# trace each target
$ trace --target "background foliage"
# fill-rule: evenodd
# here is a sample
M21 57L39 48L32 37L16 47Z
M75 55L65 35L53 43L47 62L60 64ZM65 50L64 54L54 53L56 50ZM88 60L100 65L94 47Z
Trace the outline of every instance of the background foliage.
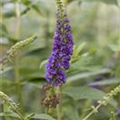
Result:
M68 78L67 83L62 89L62 120L80 120L88 113L91 106L96 104L96 101L102 99L103 96L118 84L120 83L120 53L119 30L119 14L120 14L118 2L117 0L63 0L66 6L66 10L68 15L70 19L73 30L73 34L75 46L75 49L73 57L73 62L70 69L67 73ZM55 12L56 14L55 0L4 0L0 2L1 11L0 16L0 57L4 56L9 48L17 42L37 33L39 37L36 41L32 43L21 51L18 54L11 62L4 66L4 71L0 71L0 89L9 95L15 101L20 104L21 110L24 114L37 113L32 119L47 119L51 120L56 119L56 110L54 110L49 114L54 117L47 116L43 114L45 110L43 105L41 105L41 101L44 95L42 88L43 85L46 81L44 76L45 74L45 67L46 61L49 57L51 53L54 32L55 32L56 19ZM111 111L117 112L118 109L120 109L120 94L107 106L101 108L99 114L93 116L88 120L108 120L111 116ZM9 108L5 108L3 113L3 105L1 101L0 106L0 120L16 120L20 118L18 117L9 110ZM19 3L20 9L20 16L15 15L17 10L16 5ZM115 119L119 119L118 117Z

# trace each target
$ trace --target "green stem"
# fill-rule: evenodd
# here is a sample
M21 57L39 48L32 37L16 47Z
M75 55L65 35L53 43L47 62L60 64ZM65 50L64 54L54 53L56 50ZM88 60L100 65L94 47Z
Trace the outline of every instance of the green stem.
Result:
M19 3L17 3L15 4L16 10L16 21L17 19L16 28L16 38L18 39L20 36L20 23L21 25L20 18L20 12ZM16 55L15 60L15 77L16 83L19 83L19 66L18 59L19 61L18 55Z
M118 9L119 21L119 42L118 40L119 47L120 45L120 0L117 0L118 4ZM119 59L120 57L120 50L119 52Z
M85 103L84 108L82 112L82 116L81 114L80 119L84 118L86 114L85 112L90 104L91 104L90 100L87 100ZM90 108L89 110L91 110Z
M57 94L59 99L59 104L57 106L57 114L58 120L62 120L61 117L62 119L61 112L61 86L58 86L57 90Z
M87 120L92 114L96 113L99 108L103 105L102 101L101 104L100 104L95 108L93 109L95 110L93 110L84 118L81 120Z
M15 81L17 85L17 89L18 99L21 104L22 107L22 95L20 82L19 77L20 79L19 68L19 55L18 53L15 57ZM16 21L17 19L16 26L16 39L19 39L20 38L20 34L21 20L20 7L19 1L18 3L17 1L15 5L16 13Z
M45 114L48 114L49 112L49 108L46 108L45 110Z
M5 113L7 110L7 104L8 103L4 102L3 107L3 112ZM8 120L10 119L6 116L4 116L4 120Z
M118 0L119 8L119 14L118 12L119 16L119 48L120 46L120 0ZM120 50L119 52L119 61L120 59ZM118 101L120 101L120 95L118 98ZM117 72L120 72L120 65L119 67L119 71ZM120 104L119 102L119 106L120 108ZM120 78L120 75L119 76Z
M20 116L21 120L28 120L26 119L25 119L23 115L17 110L15 108L15 112Z

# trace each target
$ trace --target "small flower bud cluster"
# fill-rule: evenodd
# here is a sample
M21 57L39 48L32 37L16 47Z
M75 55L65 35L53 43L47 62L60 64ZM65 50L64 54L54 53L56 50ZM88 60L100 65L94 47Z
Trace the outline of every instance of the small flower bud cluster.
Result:
M12 101L12 99L4 93L0 91L0 100L7 102L13 111L16 111L18 109L18 105Z
M105 102L107 103L111 98L115 96L119 93L120 93L120 85L118 85L115 89L111 90L104 98Z
M52 86L48 84L49 85L45 85L44 84L43 89L45 92L45 97L43 98L41 103L46 107L49 108L56 108L56 107L59 102L58 96L54 93L51 94L52 88Z
M9 49L11 50L8 50L6 55L4 56L6 57L0 57L0 70L3 70L4 63L5 65L10 59L10 62L12 58L23 48L32 42L37 38L37 35L33 35L33 36L25 40L18 42Z
M7 58L10 59L13 57L14 57L15 54L24 47L31 43L32 42L37 38L37 35L35 35L25 40L18 42L10 48L10 49L7 53Z

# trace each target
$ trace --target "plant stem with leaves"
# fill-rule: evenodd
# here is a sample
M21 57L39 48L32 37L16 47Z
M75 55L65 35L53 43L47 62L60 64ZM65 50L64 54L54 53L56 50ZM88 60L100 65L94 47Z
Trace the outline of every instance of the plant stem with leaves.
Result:
M1 91L0 92L0 100L1 100L8 104L9 107L10 105L10 109L14 112L19 116L21 120L28 120L25 118L24 117L20 111L20 109L17 104L13 102L11 98Z
M120 83L117 87L112 90L107 94L104 96L102 101L99 101L98 105L95 107L93 109L86 117L81 120L86 120L92 115L95 113L97 113L99 108L102 106L106 106L111 99L112 98L120 93Z

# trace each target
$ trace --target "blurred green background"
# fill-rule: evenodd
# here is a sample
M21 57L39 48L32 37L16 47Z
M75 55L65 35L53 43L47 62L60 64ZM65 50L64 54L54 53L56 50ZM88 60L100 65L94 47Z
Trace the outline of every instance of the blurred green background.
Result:
M96 100L102 99L103 95L108 92L118 84L120 83L120 40L119 36L120 14L119 5L117 0L63 0L66 7L66 11L71 22L73 36L76 50L78 47L80 52L75 56L73 56L75 60L72 64L70 69L67 73L68 80L65 86L63 86L62 103L62 120L78 120L85 116L91 106L96 103ZM53 37L55 32L56 26L56 5L55 0L4 0L0 2L0 57L4 56L9 49L13 45L17 42L25 39L29 37L34 34L38 34L39 37L32 43L28 46L21 50L12 60L12 62L10 62L4 66L4 70L0 72L0 89L10 96L15 101L20 104L21 109L23 113L38 113L36 114L44 113L45 109L43 105L41 105L41 101L44 97L44 93L42 89L43 84L46 83L45 77L45 68L46 60L50 57L52 48L53 41ZM102 107L97 115L93 115L90 120L105 120L109 119L111 115L110 111L114 110L115 111L120 108L120 95L118 95L110 105L106 107ZM15 120L18 118L13 118L9 117L6 119L1 115L0 120ZM49 114L55 118L56 118L56 110ZM3 112L2 105L2 101L0 104L0 111Z

